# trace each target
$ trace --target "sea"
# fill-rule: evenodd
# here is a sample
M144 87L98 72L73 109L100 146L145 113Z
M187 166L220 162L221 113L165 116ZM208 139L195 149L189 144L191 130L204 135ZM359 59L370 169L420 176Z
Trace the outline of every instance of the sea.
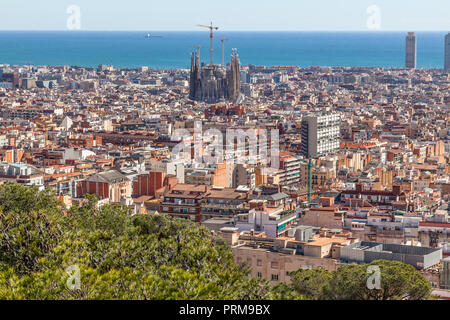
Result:
M155 69L189 68L191 54L196 46L200 46L201 61L209 63L209 30L184 32L166 31L23 31L0 31L0 64L21 65L62 65L92 67L104 64L122 68L133 68L144 66ZM225 41L225 63L230 62L232 49L236 47L242 65L284 65L304 67L315 66L368 67L378 67L391 68L404 67L405 53L405 37L407 32L381 32L375 31L353 32L236 32L217 31L214 36L213 63L222 63L222 44L219 39L223 37L229 40ZM417 67L427 69L442 69L444 61L444 39L446 32L416 32L417 44Z

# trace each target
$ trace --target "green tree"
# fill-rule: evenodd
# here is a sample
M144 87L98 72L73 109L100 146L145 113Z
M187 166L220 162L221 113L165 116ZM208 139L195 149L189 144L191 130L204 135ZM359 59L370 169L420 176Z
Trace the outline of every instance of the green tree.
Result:
M367 264L357 265L355 264L339 266L336 271L330 271L318 269L304 270L301 269L294 273L292 281L292 289L298 293L305 295L310 299L345 300L394 300L401 299L418 300L429 299L431 292L431 286L427 280L412 266L397 261L377 260ZM380 271L380 288L369 288L367 283L371 274L367 272L369 266L377 266Z
M369 264L371 265L378 266L381 272L381 290L370 290L368 294L369 298L381 300L401 299L414 300L424 300L430 298L432 289L430 283L412 266L397 261L375 260Z
M10 182L0 185L0 206L4 212L28 213L34 211L46 210L46 213L53 214L60 212L63 205L54 195L53 191L46 189L41 191L35 186L29 187L14 183Z
M298 293L307 297L314 300L326 298L330 289L329 284L333 274L331 271L323 269L317 268L312 269L300 269L293 273L293 277L291 278L292 286Z
M0 202L8 211L0 216L0 225L3 237L0 241L2 267L0 271L0 299L35 299L261 299L267 296L271 290L262 281L248 277L250 270L244 266L235 264L230 246L223 239L211 236L209 230L190 221L170 217L166 215L144 215L130 216L126 207L115 205L106 205L98 208L96 196L87 196L85 201L66 212L61 204L49 198L54 196L49 192L31 192L25 187L8 185L6 194ZM81 285L80 290L68 290L66 283L68 276L64 269L74 264L80 267ZM26 197L16 196L14 192L26 190ZM45 208L41 196L49 206Z
M97 208L97 197L88 195L83 203L66 210L50 190L40 191L33 187L26 187L8 183L0 186L0 299L228 299L232 300L283 299L428 299L432 286L411 266L398 262L380 260L370 263L379 267L381 274L381 289L367 289L367 265L342 265L335 271L319 269L298 270L292 274L292 283L284 283L271 287L266 281L250 278L250 266L235 263L231 248L224 239L212 236L209 230L193 222L164 215L142 215L130 216L127 208L119 205L107 205ZM70 276L65 270L74 264L80 269L80 289L72 289L66 285Z
M10 267L14 268L18 274L24 274L36 271L40 268L40 261L56 247L62 235L62 231L59 225L42 210L19 213L14 211L4 212L0 212L0 270Z
M369 290L367 286L367 280L370 275L366 271L368 266L364 265L360 265L352 264L350 265L339 266L337 270L333 272L328 284L327 291L324 298L334 300L365 300L369 298L367 294Z
M292 284L284 282L282 282L273 286L269 295L268 298L272 300L306 300L309 298L304 294L302 294L295 290Z

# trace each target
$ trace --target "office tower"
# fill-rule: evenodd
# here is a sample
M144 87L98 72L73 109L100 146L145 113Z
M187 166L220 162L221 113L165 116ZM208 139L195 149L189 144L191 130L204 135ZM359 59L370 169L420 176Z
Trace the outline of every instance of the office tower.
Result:
M445 49L444 56L445 54L444 66L444 70L449 71L450 73L450 32L445 36L445 40L444 47L445 45L444 51Z
M329 114L319 114L306 116L302 119L301 128L301 153L304 157L308 157L310 155L314 158L334 153L340 148L340 119L339 115L335 113Z
M416 38L414 32L408 32L407 36L406 37L406 47L405 64L406 68L416 68L416 55L417 51Z

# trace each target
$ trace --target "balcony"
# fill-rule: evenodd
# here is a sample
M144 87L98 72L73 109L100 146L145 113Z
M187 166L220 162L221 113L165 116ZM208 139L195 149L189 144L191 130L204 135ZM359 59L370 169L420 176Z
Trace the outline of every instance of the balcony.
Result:
M177 206L198 206L201 204L199 203L195 203L183 201L164 201L164 200L160 203L164 205Z
M208 208L231 209L241 209L243 208L243 204L239 204L215 203L203 203L202 206L204 208Z
M269 220L272 221L276 221L280 224L285 222L296 218L297 216L295 212L293 211L285 211L276 215L269 217Z

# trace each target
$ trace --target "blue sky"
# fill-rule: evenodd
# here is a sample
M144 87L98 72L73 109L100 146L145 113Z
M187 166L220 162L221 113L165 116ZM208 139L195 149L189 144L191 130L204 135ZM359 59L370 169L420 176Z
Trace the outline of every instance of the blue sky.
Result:
M366 9L372 5L377 5L380 10L379 31L450 31L450 0L225 0L221 1L209 0L83 0L0 0L0 30L67 30L67 8L71 5L77 5L80 9L81 30L201 30L196 24L208 24L211 20L223 30L234 31L238 30L279 31L283 30L302 31L361 31L368 30L367 23L369 16Z

